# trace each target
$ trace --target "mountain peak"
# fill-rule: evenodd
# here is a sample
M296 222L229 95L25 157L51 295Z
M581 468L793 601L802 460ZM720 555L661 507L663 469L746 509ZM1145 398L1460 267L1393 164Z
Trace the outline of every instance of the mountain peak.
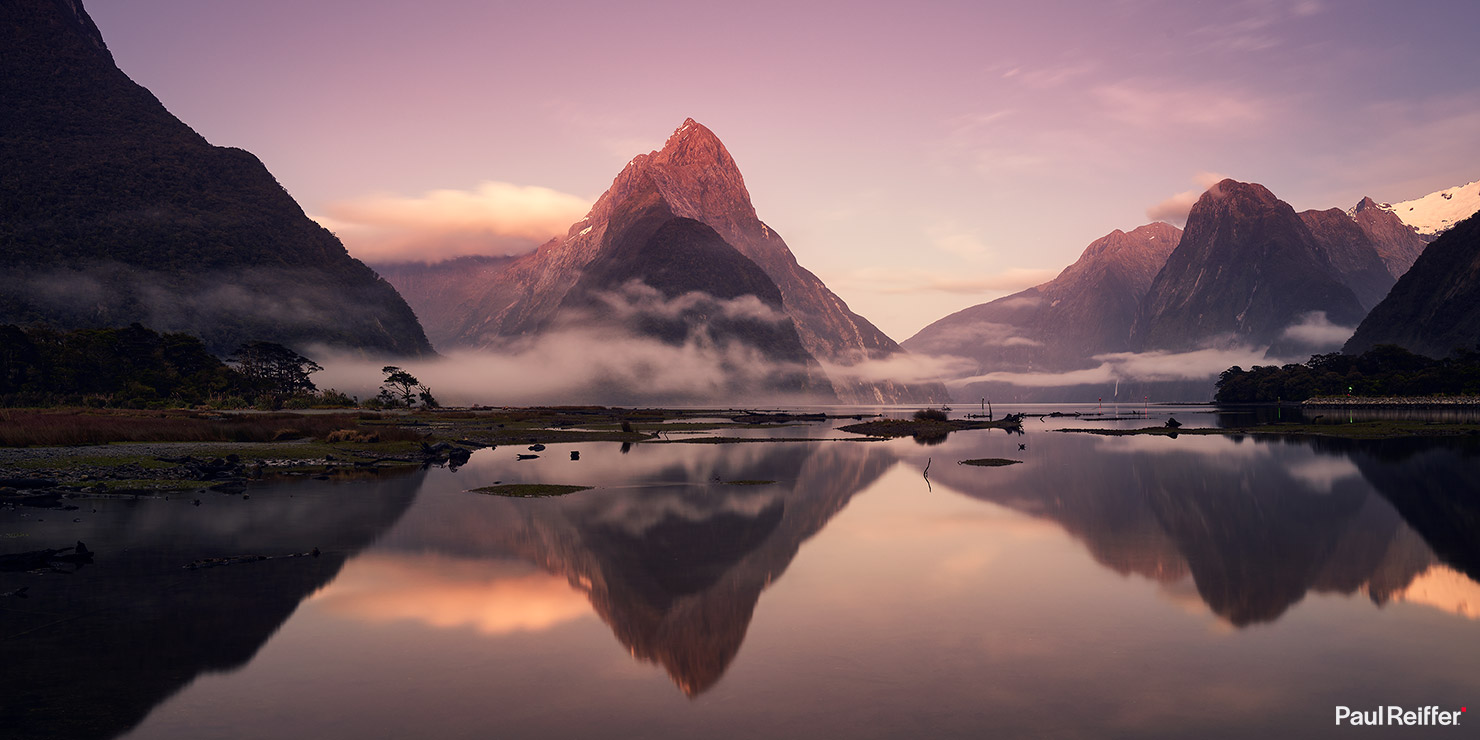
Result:
M1347 214L1354 217L1359 213L1373 209L1391 211L1391 206L1387 204L1379 204L1370 197L1364 196L1354 207L1347 212Z
M1133 332L1133 344L1142 349L1190 349L1203 346L1214 336L1227 347L1234 342L1266 347L1281 339L1285 330L1311 311L1325 311L1331 322L1346 325L1359 321L1364 312L1355 294L1335 276L1330 258L1294 209L1262 185L1226 179L1209 188L1191 209L1182 237L1148 290Z
M697 168L722 172L729 179L739 180L739 170L729 152L717 136L708 128L690 118L686 118L682 125L673 132L660 150L649 155L648 160L651 165L666 168Z

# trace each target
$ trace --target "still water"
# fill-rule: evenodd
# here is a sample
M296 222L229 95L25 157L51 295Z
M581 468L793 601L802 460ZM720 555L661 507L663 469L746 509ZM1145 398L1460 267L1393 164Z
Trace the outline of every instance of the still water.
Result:
M86 502L80 512L0 512L0 553L88 542L98 559L74 574L0 573L0 592L28 585L30 599L0 606L0 734L7 737L250 738L513 738L1298 737L1472 735L1462 728L1335 728L1334 707L1480 705L1480 498L1480 447L1466 440L1358 442L1205 437L1105 437L1051 432L1062 427L1147 424L1030 417L1023 436L995 430L955 433L939 443L841 441L834 423L748 433L819 441L734 444L608 444L551 445L537 460L516 461L514 447L478 451L468 465L375 482L283 484L241 496ZM594 489L551 499L509 499L466 492L499 481L591 485ZM190 571L180 567L200 557L303 552L315 546L324 554ZM1171 410L1189 427L1219 423L1206 409ZM986 469L956 463L986 456L1023 461Z

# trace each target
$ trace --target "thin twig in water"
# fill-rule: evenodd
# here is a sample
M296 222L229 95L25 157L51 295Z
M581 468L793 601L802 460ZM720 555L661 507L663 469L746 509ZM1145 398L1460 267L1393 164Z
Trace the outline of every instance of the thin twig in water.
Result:
M933 488L930 483L928 476L928 472L931 462L934 458L927 458L927 464L924 469L923 476L927 484L927 491L933 492Z

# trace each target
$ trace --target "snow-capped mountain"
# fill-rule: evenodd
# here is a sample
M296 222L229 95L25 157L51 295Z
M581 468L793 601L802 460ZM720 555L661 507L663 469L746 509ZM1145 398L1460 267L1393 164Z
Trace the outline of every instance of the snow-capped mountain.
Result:
M1410 225L1421 235L1430 240L1476 212L1480 212L1480 179L1464 185L1430 193L1419 198L1392 204L1382 203L1379 207L1393 213L1406 224Z

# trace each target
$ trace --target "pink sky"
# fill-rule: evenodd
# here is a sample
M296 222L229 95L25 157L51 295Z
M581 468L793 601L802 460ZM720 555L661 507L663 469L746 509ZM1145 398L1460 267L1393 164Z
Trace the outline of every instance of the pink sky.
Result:
M689 115L713 129L737 158L761 218L785 237L802 264L899 341L938 317L1050 278L1098 236L1172 213L1214 173L1263 183L1298 209L1352 206L1363 195L1394 202L1480 178L1480 84L1473 73L1473 31L1480 26L1480 5L1471 1L1391 3L1348 1L938 3L503 3L462 0L203 3L196 0L91 1L89 8L122 68L213 143L254 151L307 210L342 235L352 254L370 259L418 246L416 254L523 250L598 196L632 155L654 149Z

